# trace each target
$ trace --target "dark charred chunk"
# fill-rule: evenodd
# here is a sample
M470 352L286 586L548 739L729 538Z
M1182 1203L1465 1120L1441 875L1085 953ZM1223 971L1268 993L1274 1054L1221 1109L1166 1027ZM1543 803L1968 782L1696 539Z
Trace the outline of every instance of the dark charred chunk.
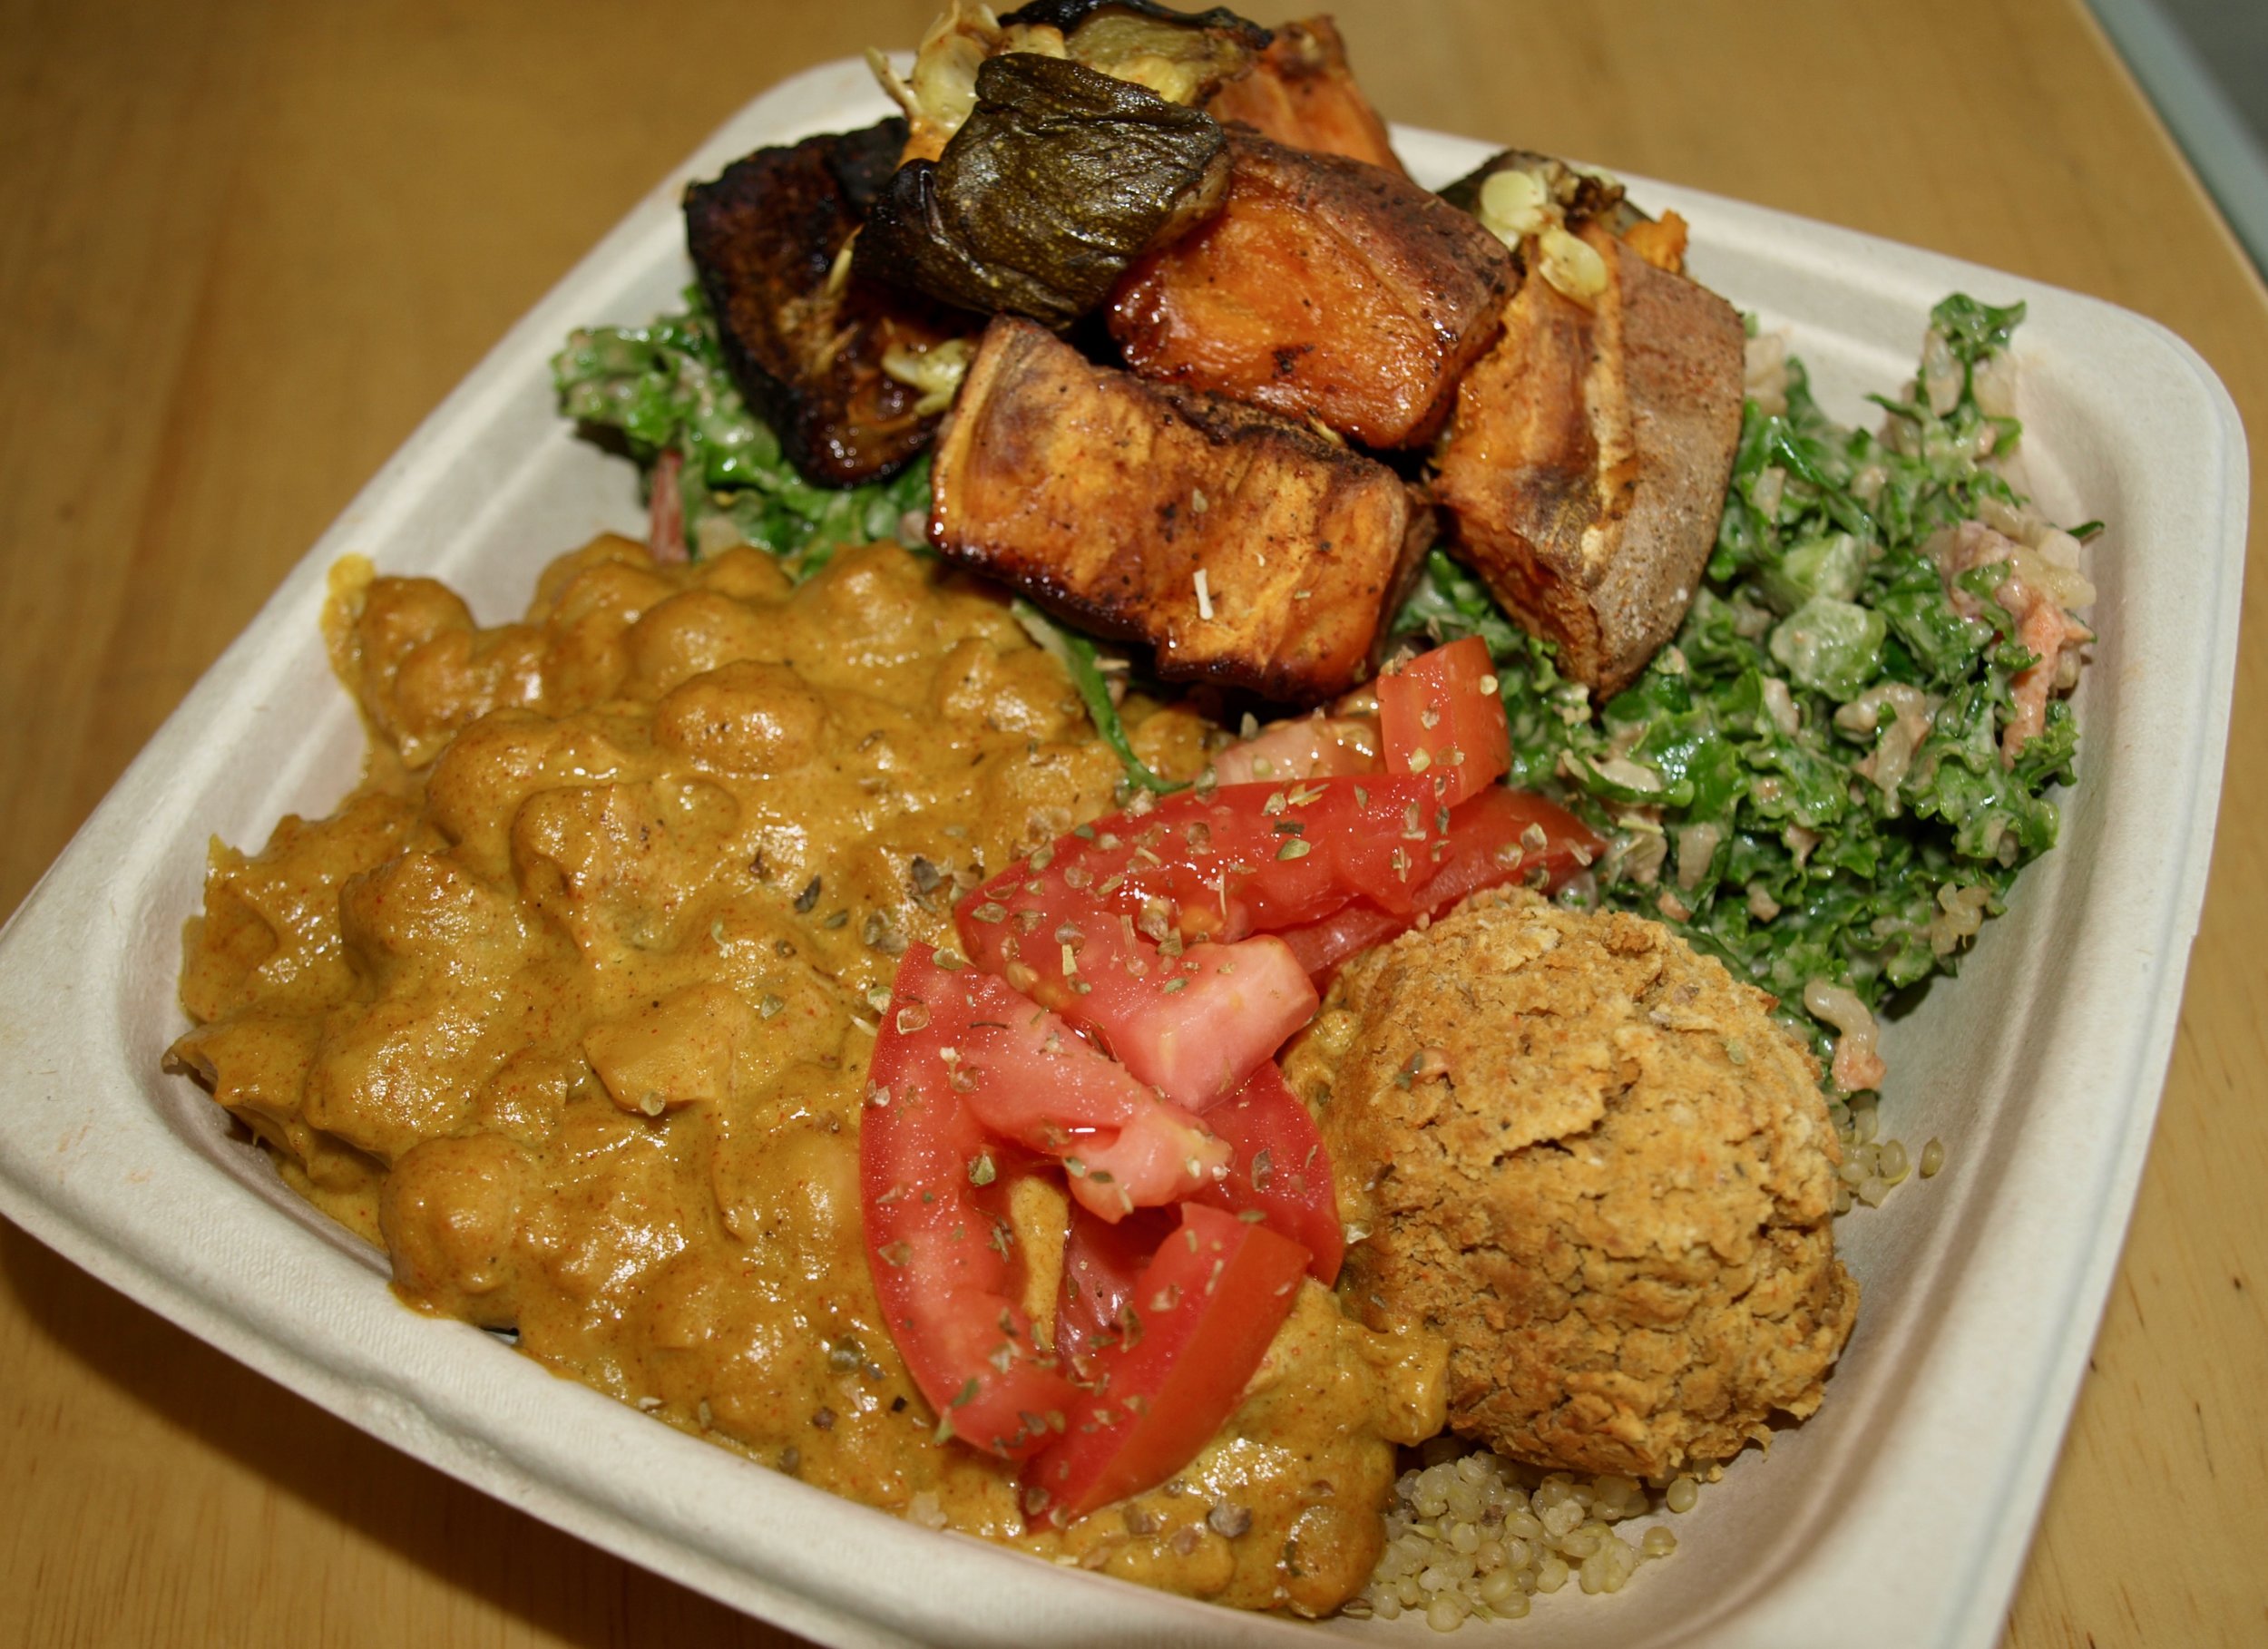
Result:
M1578 169L1559 159L1529 151L1508 148L1442 190L1442 198L1462 211L1478 216L1481 187L1491 175L1507 171L1523 171L1535 177L1559 210L1570 230L1590 221L1601 221L1610 232L1619 236L1635 224L1651 220L1647 214L1628 200L1622 185L1614 180Z
M685 202L689 252L717 321L727 366L748 401L773 425L797 470L814 483L843 486L884 476L902 466L928 444L936 418L915 412L922 392L885 375L881 363L892 347L920 353L972 329L966 319L888 286L833 278L836 258L892 172L905 135L904 122L894 119L857 132L811 138L792 146L761 149L734 163L716 181L689 186Z
M1000 17L1002 26L1021 24L1053 27L1068 36L1093 20L1117 14L1188 28L1217 31L1238 38L1253 51L1264 50L1271 43L1271 31L1226 7L1214 7L1199 13L1186 13L1150 0L1034 0Z
M977 103L936 162L915 161L899 168L872 210L853 257L855 275L894 283L969 310L1022 314L1061 329L1098 307L1127 268L1147 250L1169 241L1216 208L1226 187L1227 170L1222 130L1210 117L1077 63L1013 52L984 62L975 80Z

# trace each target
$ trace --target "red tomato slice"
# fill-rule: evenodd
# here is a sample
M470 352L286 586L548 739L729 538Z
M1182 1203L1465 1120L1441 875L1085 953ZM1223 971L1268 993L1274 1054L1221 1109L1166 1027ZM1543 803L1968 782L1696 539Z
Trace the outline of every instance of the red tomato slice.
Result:
M1320 988L1341 962L1361 951L1391 939L1412 926L1417 914L1437 915L1481 889L1539 877L1545 891L1557 889L1603 850L1604 844L1576 816L1540 795L1493 785L1450 810L1447 848L1405 912L1392 911L1367 898L1355 899L1326 917L1282 930L1279 935Z
M1375 682L1387 771L1429 776L1440 801L1452 806L1477 794L1510 769L1509 727L1487 646L1478 637L1466 637L1425 653Z
M1144 1208L1114 1225L1074 1206L1066 1239L1054 1335L1056 1351L1075 1369L1085 1369L1102 1348L1116 1342L1123 1327L1122 1314L1144 1271L1167 1236L1178 1226L1178 1211Z
M1140 992L1109 1030L1127 1070L1192 1111L1207 1113L1268 1060L1287 1038L1313 1017L1320 1000L1307 972L1283 941L1261 935L1233 944L1205 944L1189 947L1173 967L1173 994Z
M1325 716L1319 714L1275 723L1217 754L1212 765L1217 783L1225 785L1256 781L1278 783L1324 776L1354 776L1379 771L1381 733L1375 717L1364 716Z
M1236 1214L1259 1213L1268 1227L1308 1250L1310 1273L1327 1287L1336 1283L1344 1251L1344 1231L1337 1214L1330 1154L1310 1113L1285 1081L1279 1067L1271 1059L1259 1067L1233 1098L1207 1112L1207 1124L1235 1150L1227 1172L1195 1194L1193 1199Z
M1062 1161L1073 1197L1106 1221L1116 1221L1139 1206L1158 1206L1178 1201L1216 1178L1230 1159L1230 1149L1180 1107L1168 1104L1133 1073L1085 1040L1069 1025L990 974L967 990L974 1018L956 1042L938 1051L945 1078L972 1115L994 1134ZM1299 973L1298 983L1312 1000L1313 989ZM894 1018L884 1034L894 1034L900 1021Z
M1061 1524L1161 1482L1189 1461L1237 1407L1246 1383L1293 1305L1310 1257L1303 1248L1263 1225L1199 1204L1184 1203L1179 1228L1166 1239L1136 1283L1119 1341L1097 1354L1095 1386L1069 1414L1065 1432L1026 1468L1026 1512Z
M1022 1306L1022 1257L1010 1239L1002 1176L985 1129L963 1102L942 1051L967 1038L976 1020L1004 1020L1016 1010L1004 982L971 971L946 971L922 947L903 958L890 1010L874 1055L860 1137L861 1187L868 1263L885 1322L917 1385L953 1434L994 1453L1019 1459L1041 1449L1080 1395L1051 1357L1037 1351Z
M968 954L1042 1004L1098 1032L1128 1068L1181 1104L1200 1110L1233 1091L1316 1006L1303 968L1274 942L1246 936L1326 917L1359 895L1407 910L1449 854L1448 811L1433 804L1424 779L1382 777L1237 785L1173 797L1140 814L1118 814L1062 839L978 890L955 912Z
M1235 1149L1229 1170L1190 1199L1246 1218L1254 1215L1310 1253L1309 1273L1328 1287L1335 1283L1344 1251L1344 1233L1337 1215L1329 1154L1312 1117L1270 1060L1257 1068L1236 1095L1207 1114L1207 1124ZM1164 1209L1144 1208L1112 1225L1074 1207L1067 1238L1055 1330L1056 1351L1076 1367L1084 1368L1101 1347L1115 1341L1141 1272L1173 1226L1175 1217Z

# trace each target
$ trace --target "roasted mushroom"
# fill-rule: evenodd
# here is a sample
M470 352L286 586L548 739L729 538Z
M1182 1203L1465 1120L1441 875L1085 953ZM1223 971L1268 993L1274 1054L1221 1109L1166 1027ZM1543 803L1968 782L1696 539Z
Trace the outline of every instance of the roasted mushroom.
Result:
M1217 392L1298 418L1311 418L1372 446L1406 446L1429 441L1449 412L1460 376L1488 348L1515 278L1511 253L1473 219L1404 178L1363 161L1290 149L1239 127L1229 132L1231 181L1220 210L1203 226L1135 266L1110 302L1110 330L1141 376Z
M885 370L885 359L904 367L974 327L964 317L886 287L837 278L836 259L893 165L906 128L894 119L858 132L811 138L790 147L761 149L736 162L714 181L690 186L685 200L689 250L717 322L727 366L747 399L773 424L797 469L816 483L846 485L876 478L903 465L927 444L938 407L924 404L924 391Z
M896 284L971 310L1022 314L1061 328L1099 306L1128 267L1144 252L1169 242L1217 207L1227 182L1222 129L1208 116L1080 63L1027 52L989 58L976 73L974 105L937 161L914 161L899 168L875 203L853 254L853 273Z
M938 444L933 473L932 542L944 556L1015 586L1087 629L1153 644L1160 677L1214 681L1305 705L1344 692L1373 672L1375 649L1433 532L1430 513L1389 469L1303 425L1212 395L1163 389L1091 362L1031 323L1001 317L988 329Z
M1385 125L1356 83L1347 60L1344 42L1330 17L1321 16L1282 25L1246 72L1225 83L1203 106L1223 122L1239 122L1253 126L1264 136L1286 147L1348 157L1399 172L1403 170L1389 141Z

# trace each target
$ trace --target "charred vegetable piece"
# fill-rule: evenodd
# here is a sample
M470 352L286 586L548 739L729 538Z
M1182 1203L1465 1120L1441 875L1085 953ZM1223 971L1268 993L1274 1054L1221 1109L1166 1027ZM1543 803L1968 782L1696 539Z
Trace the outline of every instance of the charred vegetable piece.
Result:
M1464 557L1525 627L1559 643L1559 669L1603 698L1630 681L1680 624L1713 546L1740 426L1744 387L1744 327L1730 305L1695 283L1657 268L1595 222L1575 238L1597 264L1598 289L1587 304L1532 273L1508 310L1503 337L1461 384L1453 421L1437 454L1435 489Z
M1167 243L1217 208L1227 181L1223 133L1211 117L1078 63L1026 52L988 59L976 74L976 104L935 163L918 160L900 168L875 205L854 252L853 273L894 282L967 309L1026 315L1060 328L1098 307L1127 268L1146 250Z
M1076 0L1031 5L998 19L977 0L952 0L923 37L910 76L901 78L880 52L869 49L866 61L883 89L907 113L910 127L901 161L936 160L975 104L975 77L985 60L1006 54L1026 53L1070 61L1139 85L1173 102L1198 107L1227 79L1242 73L1269 40L1268 32L1223 8L1189 15L1142 0Z
M1270 32L1221 6L1193 15L1139 0L1042 0L1004 16L1002 27L1053 28L1062 36L1066 54L1073 61L1149 89L1169 101L1194 106L1202 104L1226 81L1243 73L1270 40Z
M1344 692L1371 674L1374 650L1432 532L1431 515L1390 470L1301 425L1213 396L1163 390L1090 362L1037 326L1002 317L988 330L940 441L933 473L931 541L947 557L1006 581L1090 630L1153 644L1161 678L1217 681L1283 700L1309 704Z
M1687 227L1674 210L1657 220L1629 201L1620 182L1605 174L1575 167L1559 159L1523 150L1506 150L1442 190L1443 200L1471 213L1514 248L1549 227L1575 232L1591 222L1598 222L1655 266L1673 274L1682 274Z
M1384 123L1354 81L1342 38L1328 15L1283 25L1246 73L1223 84L1204 106L1220 121L1251 124L1265 137L1291 148L1344 156L1401 173L1403 168L1392 149Z
M1569 224L1578 227L1595 220L1604 220L1617 234L1646 215L1628 201L1620 182L1598 171L1581 170L1557 158L1525 150L1507 149L1440 190L1442 200L1475 216L1481 215L1482 190L1490 177L1516 171L1531 176Z
M1188 29L1214 30L1242 41L1253 51L1266 47L1272 36L1269 30L1223 5L1195 13L1183 12L1153 0L1035 0L1001 16L1002 28L1017 25L1053 27L1069 38L1096 22L1127 20Z
M860 132L808 139L791 147L762 149L736 162L714 181L690 186L685 201L689 249L717 323L726 365L743 395L775 426L793 463L808 480L847 486L893 473L927 444L935 416L919 406L923 392L884 371L885 356L920 356L971 327L966 320L890 288L834 278L836 259L893 166L905 127L889 120Z
M1223 394L1301 419L1312 417L1343 434L1375 446L1406 446L1429 441L1449 413L1460 376L1487 350L1515 279L1511 255L1501 240L1467 216L1410 181L1361 161L1295 151L1237 128L1228 134L1233 171L1226 202L1209 222L1134 267L1110 303L1110 329L1140 376Z

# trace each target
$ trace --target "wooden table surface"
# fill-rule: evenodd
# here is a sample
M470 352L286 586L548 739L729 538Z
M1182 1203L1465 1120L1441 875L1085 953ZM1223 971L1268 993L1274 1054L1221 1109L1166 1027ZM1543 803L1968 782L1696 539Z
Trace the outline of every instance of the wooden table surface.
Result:
M0 17L0 912L12 911L140 745L337 512L483 351L662 173L757 90L813 62L918 38L926 0L690 0L668 11L557 0L289 5L259 0L5 0ZM2168 324L2217 368L2255 432L2268 432L2268 298L2078 0L1920 0L1872 7L1799 0L1664 0L1655 5L1338 0L1362 78L1389 117L1520 141L1837 222L2096 294ZM270 1385L0 1225L0 1642L44 1644L746 1644L793 1641L460 1487ZM2258 524L2219 847L2161 1120L2123 1264L2008 1632L2019 1646L2268 1643L2268 1248L2267 970L2268 866L2255 823L2268 796L2268 524Z

